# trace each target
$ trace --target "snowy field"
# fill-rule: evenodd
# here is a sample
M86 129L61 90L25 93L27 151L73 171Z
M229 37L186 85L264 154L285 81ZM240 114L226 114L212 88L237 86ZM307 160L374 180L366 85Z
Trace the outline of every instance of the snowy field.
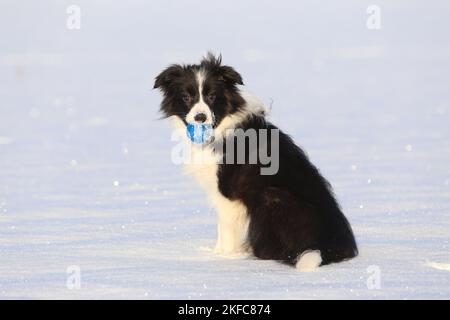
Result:
M450 3L446 1L375 1L381 10L381 30L367 29L367 7L375 2L356 0L330 1L162 1L25 1L1 0L0 11L0 298L129 299L336 299L385 299L450 298ZM215 245L216 219L201 190L170 160L171 142L169 124L158 119L159 92L152 90L153 78L171 62L197 62L209 49L223 54L224 63L234 66L242 75L247 88L272 107L271 120L294 137L332 184L356 235L361 256L349 262L327 266L314 273L302 273L272 261L226 259L215 256L206 249ZM71 30L66 27L66 8L73 3L81 8L81 30ZM76 268L80 268L80 289L66 284Z

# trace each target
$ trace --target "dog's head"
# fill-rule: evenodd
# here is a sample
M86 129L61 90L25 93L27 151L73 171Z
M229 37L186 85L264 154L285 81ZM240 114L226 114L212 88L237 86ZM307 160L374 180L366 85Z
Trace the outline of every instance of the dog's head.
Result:
M217 57L209 53L198 65L172 65L163 71L156 77L154 87L160 89L164 96L161 106L161 110L166 117L177 116L186 124L209 124L216 128L224 118L237 112L244 106L245 102L239 93L237 86L243 84L241 75L232 68L221 64L221 56Z

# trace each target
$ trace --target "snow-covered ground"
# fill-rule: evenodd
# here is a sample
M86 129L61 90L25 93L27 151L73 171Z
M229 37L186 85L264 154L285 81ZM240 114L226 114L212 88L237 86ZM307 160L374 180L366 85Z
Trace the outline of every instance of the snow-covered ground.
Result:
M0 298L115 298L146 299L188 298L285 299L344 298L385 299L450 298L450 26L448 1L375 1L381 9L381 30L371 30L366 27L368 1L212 1L35 1L1 0L0 13ZM205 249L214 245L216 233L215 215L199 188L170 159L171 146L169 125L158 119L159 93L151 90L154 76L170 62L196 62L209 49L223 54L224 61L240 70L248 89L272 106L271 120L295 138L332 184L359 242L360 256L352 261L324 267L314 273L301 273L273 261L226 259L215 256ZM68 30L66 9L71 3L81 7L81 30ZM81 289L67 287L67 282L80 268Z

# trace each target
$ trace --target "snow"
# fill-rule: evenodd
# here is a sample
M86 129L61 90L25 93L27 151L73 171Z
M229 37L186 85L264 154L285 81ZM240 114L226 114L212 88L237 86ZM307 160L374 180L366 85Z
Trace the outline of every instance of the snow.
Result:
M217 3L174 1L74 1L81 7L81 30L66 29L67 8L73 1L43 1L21 4L12 0L3 0L0 5L0 199L0 298L41 298L212 299L223 298L246 299L385 299L450 298L450 104L450 82L449 1L434 1L432 6L420 1L380 1L381 30L366 29L368 1L348 0L318 4L314 1L222 1ZM168 64L176 62L195 62L210 49L223 54L223 60L241 72L248 89L272 107L270 119L294 137L333 185L336 194L355 231L361 256L348 262L324 267L313 273L303 273L275 262L250 259L224 259L207 250L215 245L216 215L191 177L183 175L181 167L171 163L171 130L157 112L161 96L151 89L154 76Z

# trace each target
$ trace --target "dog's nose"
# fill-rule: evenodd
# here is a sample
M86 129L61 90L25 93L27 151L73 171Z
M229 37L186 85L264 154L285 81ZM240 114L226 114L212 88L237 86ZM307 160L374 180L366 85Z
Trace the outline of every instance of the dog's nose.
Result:
M194 120L198 122L203 123L205 122L207 118L206 114L202 113L199 113L194 116Z

